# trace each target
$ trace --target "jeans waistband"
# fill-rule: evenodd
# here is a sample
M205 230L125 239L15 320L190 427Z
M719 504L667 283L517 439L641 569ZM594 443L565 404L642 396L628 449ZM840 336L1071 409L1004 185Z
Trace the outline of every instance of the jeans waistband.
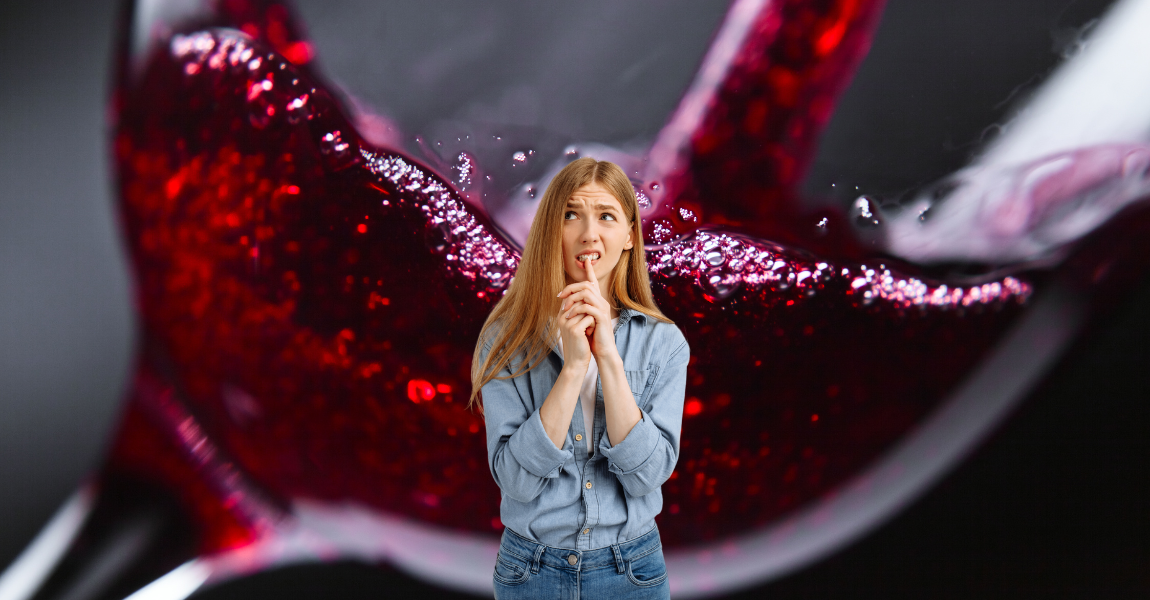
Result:
M645 555L660 549L661 545L657 526L653 526L649 531L631 540L592 550L580 550L547 546L528 539L506 527L501 539L500 551L514 554L531 564L531 572L538 573L539 565L547 565L557 568L576 571L608 566L615 566L621 574L625 571L625 562Z

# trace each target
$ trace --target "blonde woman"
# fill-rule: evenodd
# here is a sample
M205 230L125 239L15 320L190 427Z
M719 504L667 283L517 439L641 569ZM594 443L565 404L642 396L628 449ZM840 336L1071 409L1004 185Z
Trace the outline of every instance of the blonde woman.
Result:
M501 519L505 526L493 574L496 599L564 597L602 599L669 598L669 584L655 517L662 509L661 485L671 474L678 458L689 348L682 333L655 305L648 280L636 194L624 172L615 164L582 157L561 170L548 186L532 224L516 277L481 331L473 359L471 404L480 403L486 425L489 466L501 493Z

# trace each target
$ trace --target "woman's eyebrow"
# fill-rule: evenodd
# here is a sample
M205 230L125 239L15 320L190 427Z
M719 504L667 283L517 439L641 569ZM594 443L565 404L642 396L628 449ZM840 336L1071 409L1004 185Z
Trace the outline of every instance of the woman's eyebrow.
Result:
M610 210L614 211L617 210L615 206L600 203L595 205L594 208L598 210Z

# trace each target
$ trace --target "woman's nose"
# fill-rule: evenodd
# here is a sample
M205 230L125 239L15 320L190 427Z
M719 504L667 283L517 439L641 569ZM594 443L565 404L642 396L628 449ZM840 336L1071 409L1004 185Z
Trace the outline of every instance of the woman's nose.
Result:
M583 233L582 240L585 243L597 242L599 238L598 228L594 222L590 222L585 228Z

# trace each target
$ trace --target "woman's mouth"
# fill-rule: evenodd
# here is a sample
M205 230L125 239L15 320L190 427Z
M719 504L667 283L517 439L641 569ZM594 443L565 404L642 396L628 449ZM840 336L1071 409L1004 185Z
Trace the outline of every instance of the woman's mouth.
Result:
M577 256L576 259L580 264L584 263L586 260L590 260L593 264L597 263L600 257L600 253L596 252L587 252Z

